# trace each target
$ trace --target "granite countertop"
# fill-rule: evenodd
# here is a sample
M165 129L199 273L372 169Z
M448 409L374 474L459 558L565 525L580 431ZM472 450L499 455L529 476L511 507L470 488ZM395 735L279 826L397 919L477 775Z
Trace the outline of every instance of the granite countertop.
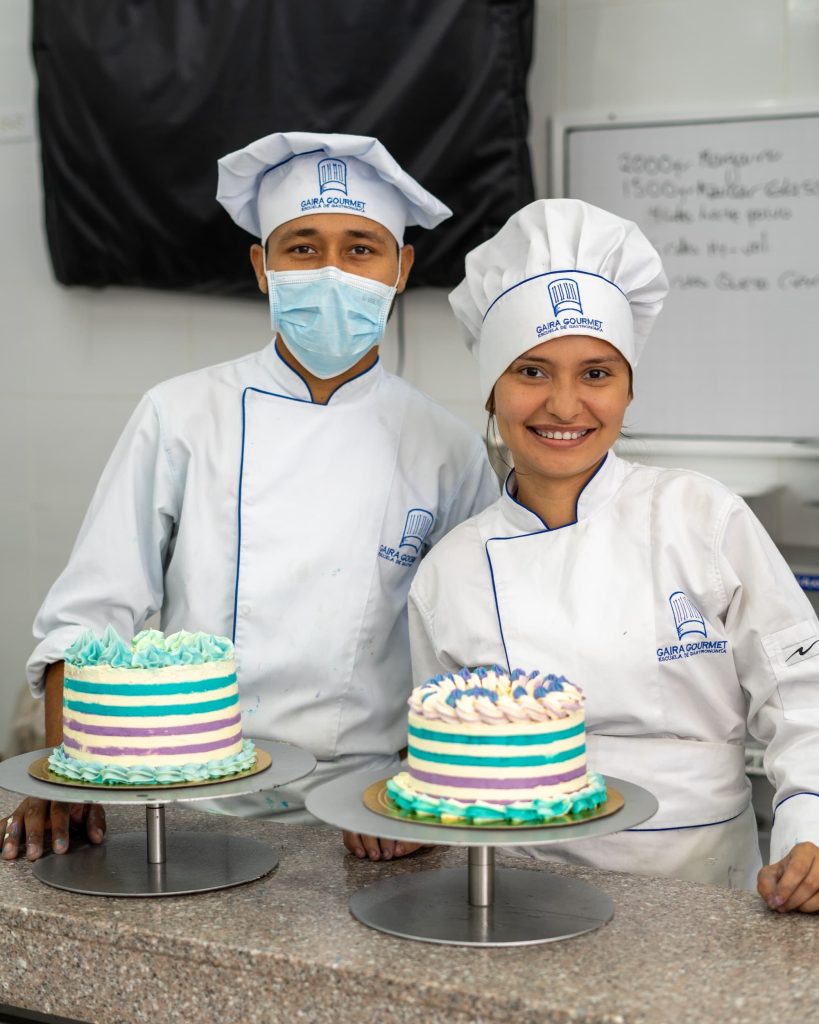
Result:
M201 895L140 899L80 896L40 884L26 860L0 864L0 1003L87 1022L208 1022L389 1021L398 1024L461 1024L579 1022L586 1024L667 1024L681 1022L744 1024L819 1021L819 993L814 979L819 956L819 920L809 915L771 913L755 895L694 884L514 860L515 867L555 871L592 882L612 897L616 913L611 923L587 935L560 942L524 947L480 949L407 941L381 934L354 921L347 908L350 894L388 874L466 865L465 850L441 849L390 864L359 862L346 854L334 829L217 817L169 805L166 828L233 833L267 841L282 852L278 869L257 882ZM119 831L144 831L142 808L110 808L109 827ZM18 803L12 794L0 791L0 812L7 813ZM498 867L510 861L499 853Z

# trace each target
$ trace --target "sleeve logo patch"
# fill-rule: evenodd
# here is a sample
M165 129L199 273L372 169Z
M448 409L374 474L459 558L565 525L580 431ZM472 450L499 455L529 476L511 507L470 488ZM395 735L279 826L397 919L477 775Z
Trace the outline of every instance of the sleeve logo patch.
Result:
M791 666L800 662L819 656L819 637L810 637L796 644L792 644L782 650L783 661L786 666Z

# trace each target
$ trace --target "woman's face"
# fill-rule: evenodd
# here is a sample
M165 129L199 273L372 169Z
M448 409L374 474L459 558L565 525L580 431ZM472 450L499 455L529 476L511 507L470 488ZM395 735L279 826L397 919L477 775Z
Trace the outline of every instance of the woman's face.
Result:
M588 336L573 335L547 341L531 349L512 363L497 381L494 390L495 412L500 433L511 453L519 476L526 474L547 479L568 481L575 478L581 488L619 435L625 411L631 399L629 366L623 356L608 342Z

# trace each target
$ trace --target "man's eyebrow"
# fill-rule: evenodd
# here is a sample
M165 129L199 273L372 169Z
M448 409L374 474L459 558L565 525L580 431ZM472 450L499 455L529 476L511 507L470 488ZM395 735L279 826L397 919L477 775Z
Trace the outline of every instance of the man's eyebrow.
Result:
M287 230L278 237L278 242L283 242L291 240L295 238L314 238L320 233L316 228L304 227Z
M374 231L363 229L347 229L345 233L348 237L379 242L385 241L384 236Z

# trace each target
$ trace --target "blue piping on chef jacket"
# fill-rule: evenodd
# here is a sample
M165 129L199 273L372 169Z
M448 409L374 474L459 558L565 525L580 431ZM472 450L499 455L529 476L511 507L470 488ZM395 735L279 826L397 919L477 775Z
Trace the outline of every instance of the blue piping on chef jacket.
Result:
M634 828L625 830L629 832L656 832L680 830L709 827L730 822L744 813L748 805L738 814L726 819L717 822L660 828ZM815 797L819 797L819 793L815 793L806 791L796 793L792 794L778 803L774 809L772 824L775 822L776 810L786 802L794 797L807 795Z
M238 488L237 517L237 550L232 633L231 639L235 644L241 552L242 525L242 495L246 426L246 395L250 391L269 396L306 404L315 404L309 385L303 376L283 359L275 344L274 350L285 366L301 379L307 388L310 398L304 399L268 391L264 389L253 387L246 387L242 393L242 422L240 468ZM373 370L380 360L380 355L372 365L348 380L335 389L326 404L329 405L333 398L343 387Z
M553 533L577 524L578 506L581 495L601 470L608 459L608 450L600 464L578 493L575 504L575 515L573 521L555 529L551 529L539 515L526 507L513 496L508 488L510 473L505 483L504 488L509 498L536 517L543 525L544 529L507 537L491 537L485 543L485 550L490 573L497 619L508 671L512 671L504 635L497 595L491 557L488 550L488 544L495 540L513 540L545 533Z
M744 813L748 805L744 809L736 815L729 818L717 822L660 828L634 828L625 830L629 832L657 832L709 827L730 822ZM772 825L775 820L776 810L786 802L796 796L802 796L807 795L819 798L819 794L807 791L802 791L791 795L785 798L777 804L774 810Z

